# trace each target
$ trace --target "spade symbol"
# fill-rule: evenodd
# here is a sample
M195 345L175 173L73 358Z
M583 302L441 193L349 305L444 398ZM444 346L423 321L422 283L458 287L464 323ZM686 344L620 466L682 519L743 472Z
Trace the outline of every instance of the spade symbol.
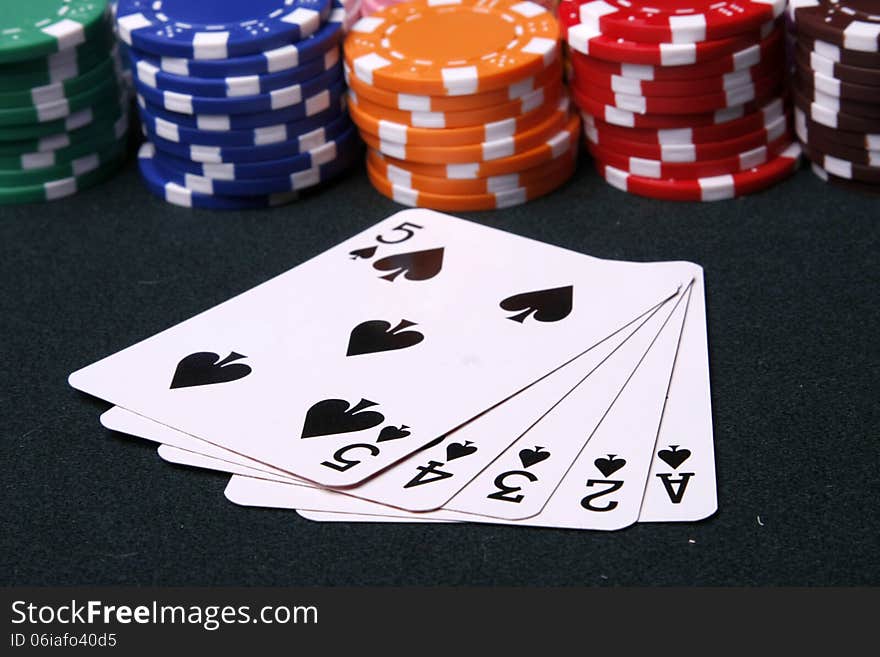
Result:
M169 389L199 386L235 381L249 375L252 371L251 367L242 363L233 362L247 357L232 351L225 359L221 360L218 354L211 352L197 352L184 357L178 364Z
M388 426L384 427L380 432L377 442L381 443L382 442L395 440L407 437L411 434L407 425L401 425L400 427Z
M379 278L393 282L399 275L404 274L405 279L413 281L421 281L431 279L439 273L442 268L444 248L405 253L386 257L375 262L373 266L376 270L392 272Z
M472 441L466 441L463 443L451 443L447 448L447 461L451 461L471 454L477 451L477 447L473 445Z
M545 448L537 446L533 449L524 449L519 452L519 457L524 468L528 468L550 457L550 453L545 451L541 451Z
M349 254L353 260L362 259L368 259L372 258L378 248L375 246L371 246L351 251Z
M361 323L352 330L346 356L352 356L401 349L413 346L423 341L424 335L417 331L409 331L403 330L416 325L415 323L407 320L401 320L396 327L392 328L390 322L379 320L373 320Z
M623 458L618 458L613 454L608 454L608 458L599 458L594 461L594 464L599 471L607 478L623 467L627 463Z
M568 286L523 293L509 297L500 303L500 307L505 310L519 313L507 318L522 324L530 314L534 313L534 319L541 322L554 322L562 320L569 315L572 309L573 295L573 286Z
M372 428L382 423L385 418L381 413L374 411L363 410L378 404L362 398L352 409L347 401L339 399L327 399L316 403L307 411L302 433L302 438L306 438L352 432Z
M687 449L683 449L679 450L679 445L670 445L670 449L666 449L658 451L658 457L668 464L671 468L676 469L691 456L691 451Z

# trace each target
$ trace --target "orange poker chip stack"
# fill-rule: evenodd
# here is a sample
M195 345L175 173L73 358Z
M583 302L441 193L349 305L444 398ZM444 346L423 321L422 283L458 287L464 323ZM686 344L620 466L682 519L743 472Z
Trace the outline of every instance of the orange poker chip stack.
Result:
M538 3L503 0L455 0L441 4L418 0L385 8L357 22L345 41L345 63L351 116L368 148L367 167L371 182L380 193L404 205L451 211L486 210L520 204L548 193L562 185L574 172L579 132L562 79L558 24L554 16Z

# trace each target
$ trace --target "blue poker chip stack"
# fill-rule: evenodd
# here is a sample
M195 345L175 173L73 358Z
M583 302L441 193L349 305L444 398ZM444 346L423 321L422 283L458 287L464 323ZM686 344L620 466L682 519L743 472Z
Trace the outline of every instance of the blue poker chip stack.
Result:
M342 37L359 12L358 0L214 0L205 3L188 0L119 0L116 12L117 31L128 52L145 141L139 152L139 167L149 190L167 201L181 206L231 210L276 206L296 199L301 191L333 179L360 160L362 144L347 114L341 52Z

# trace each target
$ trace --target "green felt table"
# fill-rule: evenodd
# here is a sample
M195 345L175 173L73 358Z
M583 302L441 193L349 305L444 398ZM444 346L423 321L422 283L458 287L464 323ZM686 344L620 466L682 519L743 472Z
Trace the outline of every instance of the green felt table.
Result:
M615 534L473 525L321 524L301 519L292 512L238 507L223 498L224 475L163 464L153 445L107 432L97 421L106 404L77 393L65 383L69 372L189 317L298 264L402 208L373 191L362 169L289 207L229 214L177 208L151 196L141 183L133 158L115 179L75 197L49 204L0 207L0 317L3 363L0 373L2 452L0 578L4 584L317 585L385 584L662 585L880 585L878 393L878 290L880 286L880 201L825 185L806 169L769 191L747 198L708 204L659 202L630 196L606 185L584 160L572 180L555 194L520 207L465 216L482 223L603 258L634 260L691 260L705 267L720 510L702 523L638 525Z

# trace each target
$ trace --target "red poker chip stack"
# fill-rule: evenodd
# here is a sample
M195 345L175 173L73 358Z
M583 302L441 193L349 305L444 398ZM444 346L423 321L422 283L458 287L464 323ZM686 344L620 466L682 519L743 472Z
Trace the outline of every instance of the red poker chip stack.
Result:
M788 177L798 166L801 150L792 133L791 117L785 96L785 0L654 0L650 3L635 3L628 0L560 0L558 12L570 59L568 72L573 99L582 113L586 143L600 174L614 187L639 195L670 200L707 201L731 198L760 191Z

